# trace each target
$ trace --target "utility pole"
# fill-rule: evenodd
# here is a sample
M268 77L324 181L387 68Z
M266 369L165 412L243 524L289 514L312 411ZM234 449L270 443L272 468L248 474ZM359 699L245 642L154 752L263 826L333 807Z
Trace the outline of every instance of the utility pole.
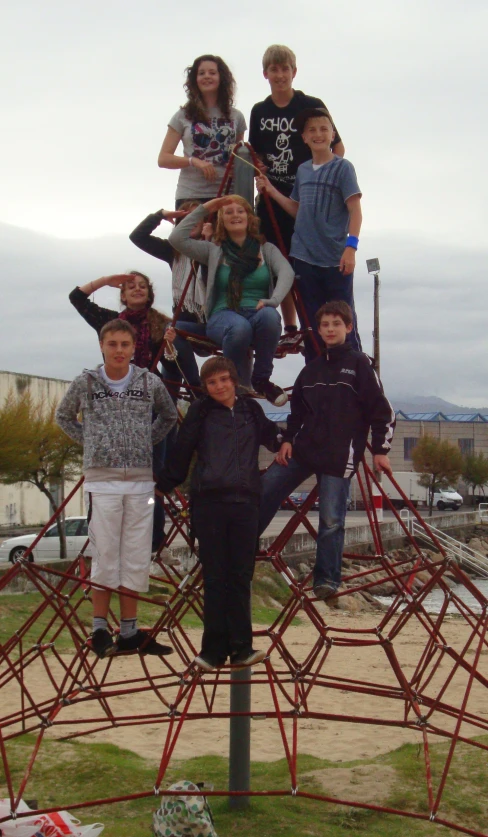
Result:
M374 367L377 375L380 377L380 324L379 301L380 279L379 280L380 264L378 258L366 260L368 273L374 273L374 313L373 336L373 349ZM378 521L383 521L383 498L377 487L373 484L373 501L376 511ZM380 484L383 479L380 472L376 475Z

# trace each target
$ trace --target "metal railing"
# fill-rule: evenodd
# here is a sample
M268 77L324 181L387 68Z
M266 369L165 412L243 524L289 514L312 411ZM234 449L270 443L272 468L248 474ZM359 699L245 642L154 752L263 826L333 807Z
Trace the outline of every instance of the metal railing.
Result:
M459 541L438 528L433 526L429 520L429 527L439 542L444 548L449 556L453 558L461 565L463 565L473 572L479 577L488 578L488 558L484 555L471 548L470 546ZM426 532L409 513L408 510L402 510L401 515L402 519L406 521L409 530L417 539L421 539L432 545L433 543ZM488 504L485 504L487 508L488 512Z

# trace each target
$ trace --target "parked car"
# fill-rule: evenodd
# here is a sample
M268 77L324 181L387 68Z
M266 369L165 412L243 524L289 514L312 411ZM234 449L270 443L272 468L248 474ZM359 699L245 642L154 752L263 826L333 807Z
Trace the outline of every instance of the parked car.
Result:
M86 517L67 517L65 523L67 558L72 559L76 558L88 538L88 526ZM46 532L34 548L28 560L41 563L59 559L60 555L60 544L57 525L53 524ZM36 532L6 539L0 546L0 562L10 561L12 564L19 560L37 537Z
M449 487L434 493L433 504L440 511L450 508L453 510L459 509L463 502L462 496L452 487Z

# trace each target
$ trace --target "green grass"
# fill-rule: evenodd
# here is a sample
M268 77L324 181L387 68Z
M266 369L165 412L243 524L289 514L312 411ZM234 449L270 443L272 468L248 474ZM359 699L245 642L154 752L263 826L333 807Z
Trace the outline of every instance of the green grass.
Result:
M282 577L264 563L259 563L253 583L253 622L258 625L271 625L280 612L280 606L289 599L289 589ZM35 612L45 599L39 592L0 596L0 644L4 644ZM149 592L149 596L157 596L161 603L156 604L139 602L139 624L149 626L153 625L161 615L161 604L167 596L161 586L153 586ZM66 603L61 596L54 596L52 601L66 612L80 604L77 612L83 624L89 629L91 624L91 605L79 591ZM24 639L26 645L36 642L55 614L50 604L43 611ZM182 619L184 627L202 629L202 622L191 608ZM62 653L73 648L70 634L64 630L56 641L56 648ZM49 633L48 639L60 623L59 618ZM118 614L118 605L114 598L114 610ZM295 618L292 624L299 624L301 619Z
M452 830L437 831L430 823L359 809L286 796L252 799L248 811L229 811L227 798L210 798L219 837L241 834L247 837L307 837L347 837L364 834L370 837L414 837L436 833L455 834ZM40 807L69 805L77 802L152 790L157 770L156 764L112 745L81 742L58 742L45 740L42 745L24 797L37 799ZM393 772L393 785L385 805L422 812L427 810L422 756L417 745L406 745L395 751L371 760L335 763L309 756L300 756L298 760L299 789L310 792L327 792L312 772L359 767L365 770L388 766ZM487 817L486 785L488 778L486 752L461 744L456 751L444 799L442 816L474 829L484 831ZM89 808L78 813L84 823L100 821L105 823L104 837L133 837L150 834L151 814L158 804L154 796L145 799ZM166 776L163 787L183 778L214 785L216 789L226 788L227 779L227 760L208 755L173 764ZM256 790L288 789L291 784L285 759L271 763L252 763L252 788ZM6 743L15 787L19 781L32 750L35 736L28 735ZM448 743L432 746L432 767L437 782L446 757ZM343 797L352 797L354 784L342 788ZM0 797L6 794L0 783Z

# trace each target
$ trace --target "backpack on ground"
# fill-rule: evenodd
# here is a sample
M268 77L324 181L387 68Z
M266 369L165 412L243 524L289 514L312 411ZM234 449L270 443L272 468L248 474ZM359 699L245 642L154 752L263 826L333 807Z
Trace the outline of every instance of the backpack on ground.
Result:
M160 808L153 815L153 830L155 837L217 837L210 808L205 797L200 795L189 795L193 793L199 794L200 788L190 781L183 780L170 786L169 790L184 792L185 795L162 796Z

